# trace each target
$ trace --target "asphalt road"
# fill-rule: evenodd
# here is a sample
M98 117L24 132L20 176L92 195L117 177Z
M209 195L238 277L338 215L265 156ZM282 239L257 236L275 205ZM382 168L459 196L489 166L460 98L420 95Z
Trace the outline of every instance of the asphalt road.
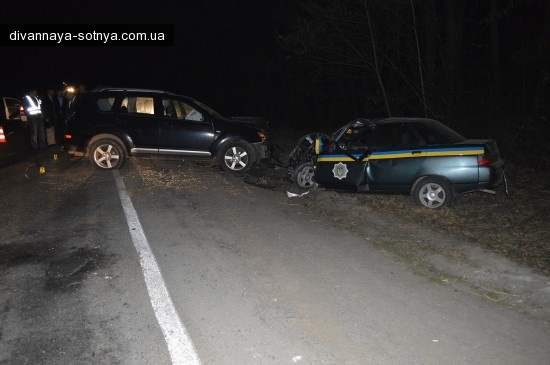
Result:
M280 191L264 189L244 183L240 177L227 176L211 164L153 159L131 159L119 172L97 171L87 161L71 160L65 155L54 161L50 152L0 170L0 364L155 364L192 363L194 355L203 364L550 364L548 323L445 286L434 285L427 278L412 274L406 265L376 248L362 236L330 225L311 208L296 204ZM162 296L165 287L169 297Z

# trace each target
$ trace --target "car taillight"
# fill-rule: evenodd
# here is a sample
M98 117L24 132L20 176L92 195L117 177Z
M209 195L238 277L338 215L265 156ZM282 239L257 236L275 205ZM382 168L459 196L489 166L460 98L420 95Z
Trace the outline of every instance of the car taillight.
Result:
M493 164L493 161L489 159L484 156L480 156L478 159L478 166L487 166Z
M19 110L20 114L21 115L25 115L25 111L23 106L20 106Z
M67 140L72 139L72 135L68 134L65 134L64 138Z
M0 143L7 143L7 141L2 126L0 126Z

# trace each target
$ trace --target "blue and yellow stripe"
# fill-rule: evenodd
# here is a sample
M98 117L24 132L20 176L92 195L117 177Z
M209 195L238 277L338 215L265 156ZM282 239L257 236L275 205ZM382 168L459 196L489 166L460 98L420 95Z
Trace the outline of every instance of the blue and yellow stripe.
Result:
M316 138L315 141L315 154L318 155L319 155L322 150L323 143L322 142L321 138Z
M402 158L436 157L447 156L484 155L484 147L473 147L457 147L443 148L421 149L415 149L395 151L372 152L372 153L361 160L362 162L366 162L370 160L376 160ZM362 154L352 154L348 155L344 154L328 154L324 155L319 155L316 162L352 162L361 159ZM318 146L316 144L316 152Z

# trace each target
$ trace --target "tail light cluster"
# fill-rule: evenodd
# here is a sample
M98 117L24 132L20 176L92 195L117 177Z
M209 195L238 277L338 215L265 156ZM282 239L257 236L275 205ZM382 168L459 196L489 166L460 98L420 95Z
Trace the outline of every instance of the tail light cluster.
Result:
M26 122L27 122L27 116L25 112L25 110L23 106L20 106L19 111L21 121Z
M491 140L485 144L484 153L483 155L478 156L478 166L487 166L491 165L496 162L499 161L500 157L499 151L496 142L497 141Z
M482 155L478 157L478 166L488 166L494 163L494 161L488 158L484 155Z
M483 155L478 155L478 166L488 166L494 163L496 161L491 157L493 157L494 153L493 155L490 150L489 151L487 147L485 147Z
M0 143L7 143L6 137L2 126L0 126Z

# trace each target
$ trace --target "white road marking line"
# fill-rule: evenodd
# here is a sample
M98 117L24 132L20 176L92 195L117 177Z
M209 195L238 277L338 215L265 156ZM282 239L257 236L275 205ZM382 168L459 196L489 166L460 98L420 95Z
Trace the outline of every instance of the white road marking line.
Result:
M172 362L172 364L183 365L200 365L200 360L191 340L175 308L162 277L160 270L144 233L138 217L127 191L121 176L118 170L113 170L120 198L134 245L140 257L140 262L151 303L156 317L166 341Z

